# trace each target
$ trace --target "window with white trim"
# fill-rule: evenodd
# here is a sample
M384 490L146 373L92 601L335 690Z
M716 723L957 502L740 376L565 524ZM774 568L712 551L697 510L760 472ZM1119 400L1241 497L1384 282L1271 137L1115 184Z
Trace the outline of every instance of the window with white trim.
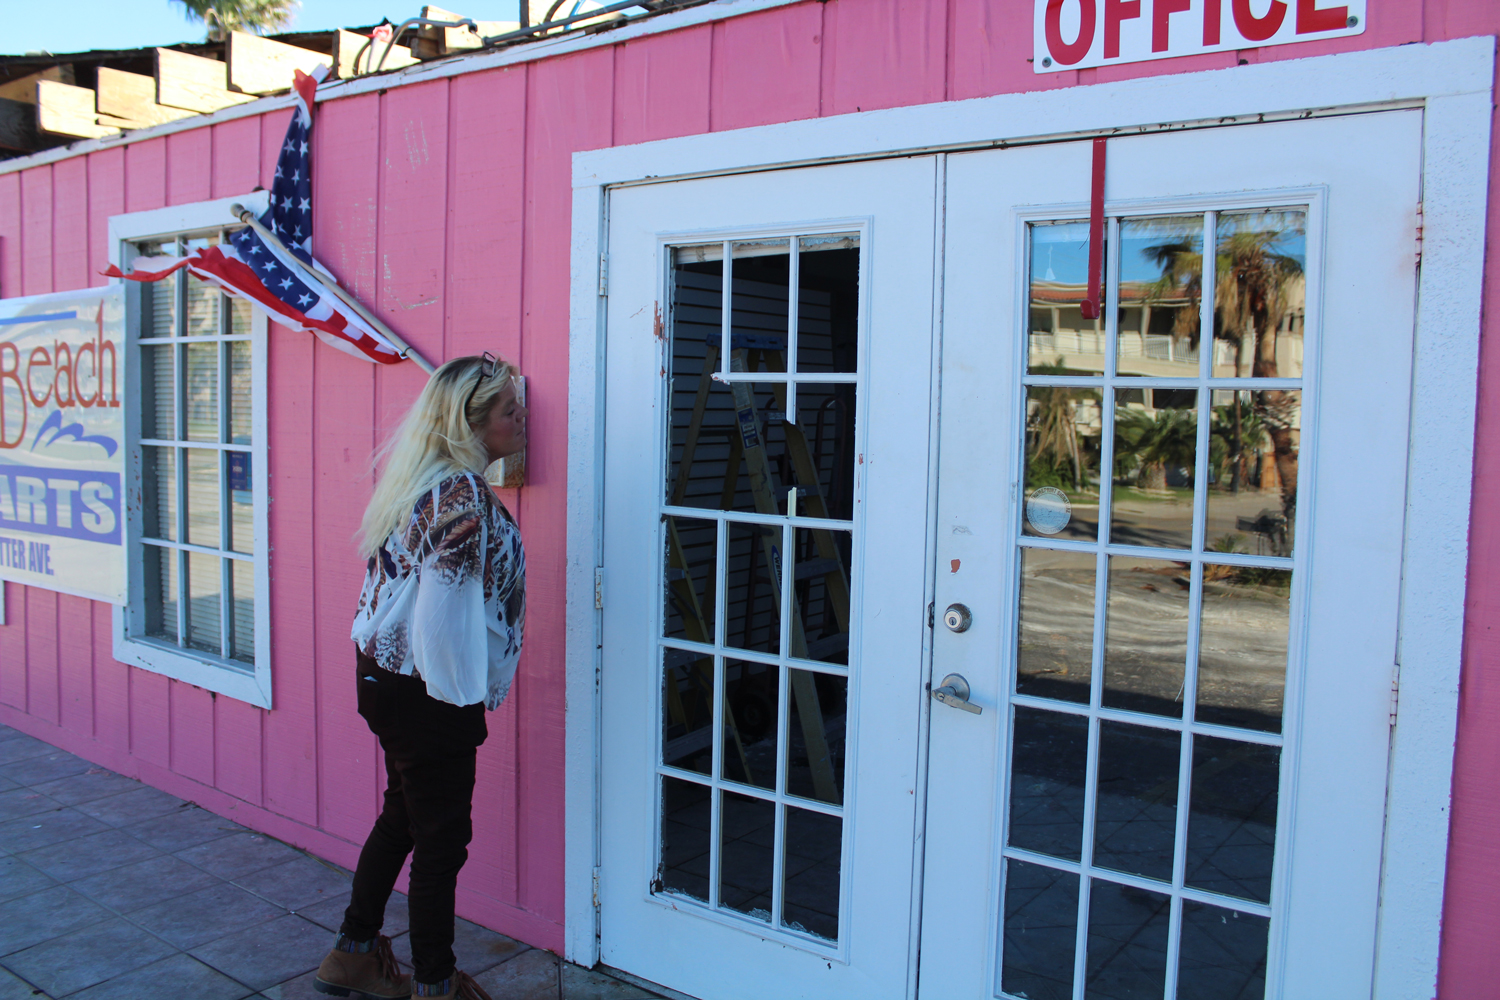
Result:
M128 502L129 602L117 618L116 656L126 662L270 708L265 447L266 317L247 303L182 270L157 282L129 285L127 338L130 398L127 428L131 482L138 484ZM229 219L217 202L112 219L115 250L127 271L136 256L178 256L227 241L233 228L192 224ZM175 232L157 228L175 220Z

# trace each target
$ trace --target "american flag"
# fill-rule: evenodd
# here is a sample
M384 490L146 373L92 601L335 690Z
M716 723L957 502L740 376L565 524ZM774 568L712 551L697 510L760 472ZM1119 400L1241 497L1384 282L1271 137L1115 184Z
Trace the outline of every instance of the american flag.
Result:
M269 196L269 206L258 220L283 243L285 249L274 247L248 226L235 233L229 243L196 250L185 256L138 257L130 274L111 266L105 274L140 281L156 281L184 267L199 279L216 284L229 295L253 301L286 327L314 333L325 342L349 354L390 365L404 360L401 352L348 305L332 293L311 272L319 272L332 282L332 274L312 257L312 206L310 142L315 89L327 70L321 66L310 76L297 70L294 85L297 105L281 148Z

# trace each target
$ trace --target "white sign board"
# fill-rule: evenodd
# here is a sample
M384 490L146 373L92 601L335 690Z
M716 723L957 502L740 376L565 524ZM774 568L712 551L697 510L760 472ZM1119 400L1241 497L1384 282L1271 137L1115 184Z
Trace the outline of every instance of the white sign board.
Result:
M0 579L118 604L126 602L126 571L122 509L124 473L124 289L116 286L24 298L0 299Z
M1034 72L1046 73L1230 50L1237 50L1361 34L1365 29L1365 0L1247 0L1034 0Z

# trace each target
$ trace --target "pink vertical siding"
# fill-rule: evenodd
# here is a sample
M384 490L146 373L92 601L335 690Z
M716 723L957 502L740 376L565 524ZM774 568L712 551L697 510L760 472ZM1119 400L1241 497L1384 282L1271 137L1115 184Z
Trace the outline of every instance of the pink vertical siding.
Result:
M1396 0L1372 8L1368 32L1353 38L1042 76L1031 72L1031 0L833 0L803 3L570 55L324 103L314 133L317 255L432 361L488 349L518 361L530 380L529 486L502 496L523 526L530 560L528 642L517 682L480 755L475 839L460 887L460 912L543 947L561 947L563 912L563 600L571 154L579 150L888 107L1036 90L1500 32L1500 9L1488 0ZM354 712L347 627L362 568L352 540L370 483L368 455L421 386L412 366L378 369L272 325L268 361L272 651L275 710L268 713L114 661L109 607L7 584L9 624L0 628L0 718L349 865L376 810L381 773L378 748ZM290 111L281 110L0 176L0 295L18 295L101 283L109 216L268 187ZM1500 642L1488 624L1500 616L1500 450L1480 447L1476 460L1470 584L1441 988L1445 1000L1493 995L1500 973L1500 800ZM1488 262L1479 405L1479 442L1500 433L1500 356L1491 348L1500 308L1500 265ZM1500 197L1492 197L1489 233L1500 240Z
M713 24L713 64L710 69L711 129L718 131L819 117L821 105L822 38L825 4L809 3L741 17Z
M562 540L566 535L567 377L571 203L571 154L576 150L608 146L612 140L613 49L606 47L528 66L526 209L523 237L523 312L520 366L528 376L528 487L520 495L518 519L527 536ZM561 914L564 852L563 781L565 699L559 669L564 661L565 546L528 544L527 638L513 693L519 725L518 758L519 801L519 901L526 910Z
M447 357L478 353L486 349L511 360L521 356L522 284L521 247L524 213L526 68L515 67L452 79L448 97L450 152L448 157L446 279L443 295ZM519 831L516 702L509 698L501 710L488 716L489 738L480 750L476 781L483 790L489 816L475 827L470 859L461 877L464 897L480 904L473 912L527 912L519 909ZM509 510L519 512L517 490L501 496Z
M626 43L616 48L614 72L614 144L623 145L709 131L709 90L701 85L709 76L712 52L712 24L657 37Z
M314 508L327 513L302 526L308 537L289 538L286 543L309 546L313 556L316 701L319 724L319 817L322 828L352 841L363 837L373 819L376 787L376 742L356 712L347 619L358 597L358 575L349 571L357 560L350 545L360 514L359 496L368 494L369 478L363 471L373 445L374 387L378 375L373 366L336 351L317 351L313 358L313 395L320 404L313 411ZM379 164L385 161L381 148L381 105L391 97L372 94L322 109L317 125L338 155L314 160L314 189L325 190L334 171L348 196L337 203L315 202L314 241L339 225L339 204L379 205ZM345 227L342 241L367 249L361 256L374 265L376 238L373 216L364 215L361 228Z

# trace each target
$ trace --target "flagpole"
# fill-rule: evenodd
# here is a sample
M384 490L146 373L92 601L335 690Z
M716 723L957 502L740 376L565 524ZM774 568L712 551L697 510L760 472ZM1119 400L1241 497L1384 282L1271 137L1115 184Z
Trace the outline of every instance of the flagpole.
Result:
M341 300L399 349L402 358L411 360L428 375L433 374L436 369L398 335L366 308L352 295L340 287L336 280L310 266L305 266L304 271L332 294ZM236 202L230 206L230 211L236 218L252 227L261 238L293 259L297 259L277 236L267 228L248 210Z

